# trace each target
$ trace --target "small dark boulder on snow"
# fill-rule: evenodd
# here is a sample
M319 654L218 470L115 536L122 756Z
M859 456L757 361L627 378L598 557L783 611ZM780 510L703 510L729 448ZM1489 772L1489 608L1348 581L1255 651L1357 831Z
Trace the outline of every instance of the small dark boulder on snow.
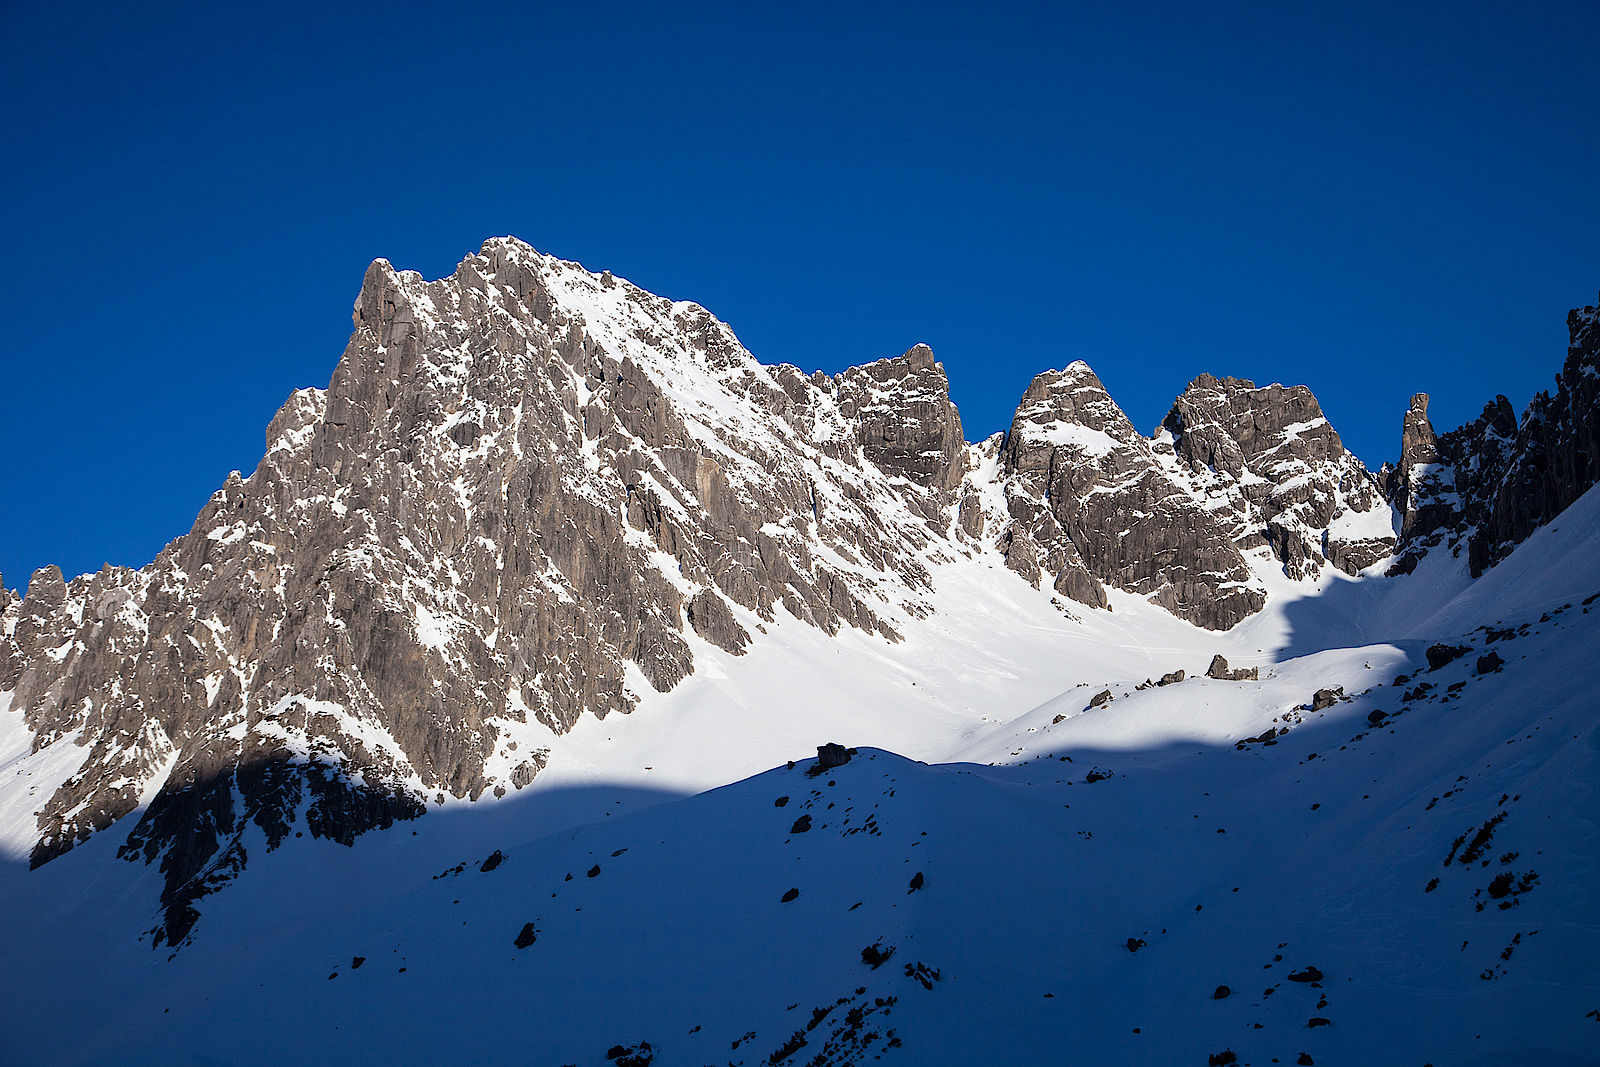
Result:
M791 888L782 895L781 902L786 903L791 902L799 897L799 888Z
M1112 698L1112 691L1108 689L1095 695L1090 701L1088 705L1089 708L1098 708L1103 706L1109 702Z
M480 872L486 873L494 870L503 862L504 858L503 853L497 849L487 858L483 862L480 866Z
M1381 710L1374 710L1368 714L1368 721L1371 726L1376 727L1382 724L1388 718L1387 713Z
M1063 714L1058 714L1053 717L1050 725L1057 725L1066 720L1066 716Z
M1319 711L1334 706L1343 695L1343 687L1332 689L1320 689L1315 692L1311 705L1312 711Z
M1485 655L1479 657L1477 661L1477 674L1483 675L1497 672L1504 666L1504 661L1496 651L1491 650Z
M830 743L818 747L818 768L823 771L829 770L848 763L852 751L841 745Z
M351 965L352 970L360 968L366 961L366 957L360 956L354 956Z
M525 924L517 936L514 940L514 946L519 949L527 948L536 941L536 931L533 922L525 923Z
M880 941L861 949L861 960L875 970L893 956L896 946L890 945L886 949Z
M1328 1026L1332 1025L1331 1020L1323 1017L1313 1017L1308 1020L1307 1025L1307 1029L1323 1026Z
M1185 671L1180 669L1166 674L1156 682L1156 686L1165 686L1181 682L1186 678Z
M1231 995L1231 988L1225 984L1217 986L1213 994L1213 1000L1220 1000L1225 999Z
M1467 646L1453 646L1440 643L1431 646L1425 651L1430 670L1437 670L1472 650Z
M608 1050L606 1057L609 1061L614 1061L617 1067L649 1067L653 1062L653 1050L649 1042L640 1042L637 1046L631 1047L617 1045Z
M781 796L774 801L774 806L780 808L786 806L790 799L786 794L785 796Z
M1129 937L1124 945L1130 953L1135 953L1140 949L1146 946L1147 942L1141 938Z
M1293 972L1288 975L1288 980L1303 983L1309 983L1322 981L1324 977L1323 973L1313 965L1307 967L1300 971Z
M1301 1052L1296 1061L1297 1067L1314 1067L1315 1061L1308 1053Z
M1230 1067L1238 1063L1238 1057L1232 1050L1228 1049L1208 1056L1208 1067Z
M924 887L925 882L923 873L919 871L912 878L909 883L908 893L917 891Z
M587 877L592 878L598 877L601 872L601 867L597 864L587 871Z
M801 816L792 824L790 834L798 834L808 832L812 826L812 820L810 814L805 814Z
M1091 784L1111 778L1113 776L1111 772L1102 770L1097 767L1089 772L1085 777L1085 782Z

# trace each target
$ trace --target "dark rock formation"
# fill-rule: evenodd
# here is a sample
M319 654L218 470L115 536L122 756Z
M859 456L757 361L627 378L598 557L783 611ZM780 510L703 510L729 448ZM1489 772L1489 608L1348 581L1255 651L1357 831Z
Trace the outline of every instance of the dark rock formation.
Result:
M1259 668L1253 667L1230 670L1227 659L1219 654L1215 654L1207 670L1207 677L1212 679L1230 681L1258 680L1258 674Z
M1257 386L1249 380L1201 375L1189 384L1162 423L1168 439L1156 438L1157 451L1170 449L1182 477L1193 494L1227 500L1227 506L1214 511L1240 550L1268 546L1290 578L1311 577L1326 561L1353 575L1389 556L1395 544L1392 517L1377 480L1344 446L1309 389L1303 386Z
M965 445L960 417L949 397L949 385L942 364L937 363L929 346L918 344L901 356L846 370L837 377L836 385L841 413L857 425L857 438L865 456L884 470L931 489L953 490L960 482L965 469Z
M1320 711L1333 706L1343 697L1343 686L1333 689L1320 689L1315 692L1310 706L1312 711Z
M817 767L822 770L830 770L848 763L851 757L852 752L844 746L833 743L829 743L818 747L817 754Z
M1431 427L1426 425L1426 396L1414 400L1403 429L1401 465L1385 472L1387 494L1403 515L1403 544L1395 566L1400 572L1414 568L1421 555L1443 543L1457 554L1465 546L1471 571L1476 577L1600 481L1600 307L1587 306L1568 313L1569 349L1554 392L1536 393L1519 422L1505 396L1496 397L1476 420L1433 440Z
M1184 671L1180 669L1163 675L1160 679L1156 681L1155 685L1162 687L1182 682L1186 676Z
M1201 503L1172 480L1146 439L1137 432L1086 364L1080 363L1038 376L1028 388L1007 435L1001 457L1011 529L1006 560L1009 567L1033 582L1047 576L1058 593L1092 607L1106 606L1105 583L1146 597L1181 617L1207 628L1226 629L1260 608L1266 599L1237 548Z
M1442 643L1437 643L1427 648L1425 653L1430 670L1437 670L1471 651L1469 646L1453 646Z

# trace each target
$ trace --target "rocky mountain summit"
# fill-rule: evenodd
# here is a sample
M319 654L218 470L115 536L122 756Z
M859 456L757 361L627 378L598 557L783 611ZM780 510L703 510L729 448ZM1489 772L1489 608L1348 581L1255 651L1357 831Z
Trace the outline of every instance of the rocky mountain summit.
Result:
M1137 595L1202 628L1229 629L1266 604L1270 577L1307 582L1333 566L1355 575L1396 556L1402 569L1447 534L1468 539L1477 569L1595 482L1595 309L1574 312L1573 347L1556 396L1538 399L1514 437L1499 417L1436 439L1416 403L1407 418L1403 465L1377 478L1345 450L1308 390L1201 375L1184 391L1153 438L1139 434L1084 363L1040 375L1027 390L1008 433L968 446L943 368L926 346L833 376L758 363L715 316L505 239L495 239L436 282L374 262L354 306L352 335L327 388L297 391L270 423L264 458L248 478L233 474L183 535L140 571L112 567L67 581L55 567L34 574L23 598L0 590L0 696L65 770L38 810L35 867L134 814L121 856L160 866L165 882L155 944L181 945L198 917L197 902L244 868L251 826L272 850L295 832L343 842L446 802L524 788L545 768L552 746L586 717L602 719L681 684L709 648L741 656L782 618L834 635L846 627L892 642L930 613L942 566L986 557L1085 610L1111 609L1112 593Z

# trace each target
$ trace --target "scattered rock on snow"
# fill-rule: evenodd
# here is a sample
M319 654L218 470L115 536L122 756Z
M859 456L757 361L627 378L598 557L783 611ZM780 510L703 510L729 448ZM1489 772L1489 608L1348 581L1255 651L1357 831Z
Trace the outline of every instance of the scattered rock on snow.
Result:
M1311 705L1312 711L1319 711L1335 705L1343 695L1343 686L1333 689L1320 689L1315 692Z
M1426 656L1431 670L1437 670L1472 650L1467 646L1453 646L1440 643L1430 646L1426 651Z
M1207 677L1216 680L1238 681L1251 680L1258 680L1259 671L1256 667L1230 670L1227 659L1218 653L1213 658L1207 670Z
M851 750L832 742L818 747L817 766L822 771L829 770L847 763L851 755Z

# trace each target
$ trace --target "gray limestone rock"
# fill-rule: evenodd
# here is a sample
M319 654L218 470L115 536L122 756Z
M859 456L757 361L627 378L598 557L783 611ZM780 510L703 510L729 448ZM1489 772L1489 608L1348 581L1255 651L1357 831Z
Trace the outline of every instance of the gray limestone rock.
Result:
M1001 454L1012 526L1006 564L1031 580L1035 566L1051 575L1054 588L1091 607L1106 607L1105 584L1141 595L1181 617L1207 628L1226 629L1259 609L1266 599L1237 548L1200 502L1174 483L1146 439L1139 435L1087 365L1079 363L1037 377L1024 395Z
M1227 681L1257 681L1259 668L1253 667L1230 670L1227 659L1220 654L1216 654L1209 665L1206 674L1208 678Z
M1411 571L1423 554L1442 547L1457 555L1465 548L1473 576L1479 575L1600 481L1600 306L1573 309L1568 315L1569 347L1554 393L1540 392L1533 397L1519 422L1507 398L1497 396L1476 420L1436 438L1425 421L1426 397L1422 397L1420 421L1415 397L1403 427L1401 463L1385 473L1388 493L1406 515L1401 552L1393 570Z
M1228 500L1228 506L1214 511L1241 551L1267 545L1291 579L1314 577L1326 561L1353 575L1391 555L1395 542L1393 515L1377 480L1358 459L1347 452L1310 390L1303 386L1257 386L1249 380L1202 375L1193 380L1176 401L1163 423L1180 477L1194 494Z
M932 489L952 490L960 483L964 470L965 448L960 417L949 397L949 384L943 366L935 360L929 347L920 343L899 357L848 369L835 378L841 413L856 424L858 439L865 457L887 472Z

